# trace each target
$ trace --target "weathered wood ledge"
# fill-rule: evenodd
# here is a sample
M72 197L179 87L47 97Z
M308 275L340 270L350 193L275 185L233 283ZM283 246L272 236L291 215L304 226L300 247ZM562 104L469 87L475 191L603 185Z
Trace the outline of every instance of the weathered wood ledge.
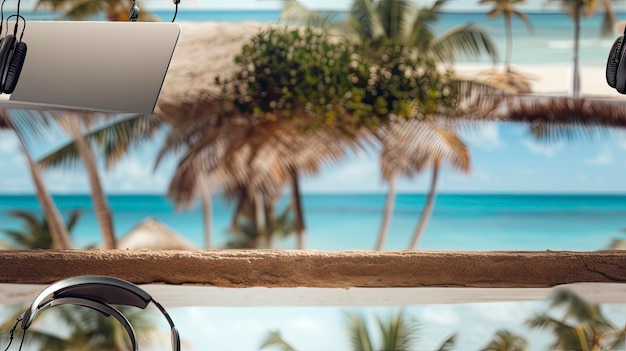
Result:
M626 251L567 252L563 251L527 252L496 252L370 251L350 251L336 252L287 250L205 251L96 250L28 250L24 251L2 250L0 254L0 283L25 284L47 284L74 275L110 275L139 284L186 284L233 288L268 287L348 288L355 287L465 287L488 288L540 288L575 283L626 283Z

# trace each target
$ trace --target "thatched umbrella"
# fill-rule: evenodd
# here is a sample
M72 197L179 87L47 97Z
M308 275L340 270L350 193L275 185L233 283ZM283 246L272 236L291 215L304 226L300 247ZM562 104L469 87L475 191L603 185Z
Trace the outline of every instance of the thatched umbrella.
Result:
M190 242L156 219L154 218L147 218L141 222L118 240L118 249L155 249L159 250L168 249L182 249L184 250L195 249L195 246Z
M215 83L215 76L230 78L237 68L234 62L235 56L240 53L243 45L251 40L254 35L266 25L255 22L243 22L236 25L226 22L208 22L204 23L181 23L182 31L170 64L167 75L162 88L157 106L162 102L175 103L196 101L198 97L211 93L219 92L219 88ZM164 117L178 117L169 113Z

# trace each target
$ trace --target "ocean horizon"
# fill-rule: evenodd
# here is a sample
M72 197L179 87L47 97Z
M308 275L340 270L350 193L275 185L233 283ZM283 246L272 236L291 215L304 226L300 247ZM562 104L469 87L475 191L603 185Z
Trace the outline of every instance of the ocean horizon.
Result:
M571 63L574 31L573 22L568 14L556 11L526 12L533 29L529 32L524 23L514 17L512 24L514 34L512 63L521 65L532 64ZM505 42L504 23L502 17L489 19L485 16L489 8L484 6L483 10L469 11L444 11L437 22L432 24L433 30L438 36L455 26L471 23L481 27L489 33L498 49L500 64L504 58ZM222 10L188 9L181 5L176 18L176 22L198 22L209 21L242 22L251 21L269 25L281 23L281 10ZM580 65L595 66L605 66L609 50L617 35L601 36L599 31L603 13L599 12L581 21L580 56ZM31 11L22 13L27 20L57 20L62 14L53 12L35 12ZM150 11L163 21L170 21L174 13L173 8ZM342 20L347 16L347 11L325 11L328 17L337 20ZM488 64L492 62L487 56L476 59L461 59L459 63L467 62ZM626 20L626 11L619 11L615 13L617 21ZM92 17L88 20L105 20L104 15Z
M626 239L626 193L581 191L545 193L509 192L438 192L433 214L418 246L419 250L442 251L591 251L607 249L614 239ZM277 330L300 351L350 350L345 330L345 311L350 310L365 314L375 324L374 315L386 316L401 307L315 307L193 307L168 309L189 349L256 351L268 332ZM402 306L408 315L420 322L420 350L432 350L447 336L457 332L457 350L475 350L484 347L495 331L504 328L524 336L529 340L529 350L547 350L553 338L548 331L528 330L523 320L548 309L547 302L523 302L495 301L490 303ZM332 251L357 250L374 250L386 194L382 192L315 193L303 194L306 229L306 249ZM551 149L543 148L544 155L527 155L519 137L514 138L501 129L499 136L503 143L488 152L474 146L477 173L487 169L489 186L512 174L525 179L525 183L538 184L545 177L565 183L583 175L588 183L594 179L593 169L610 179L623 179L621 168L605 168L583 150L572 147L572 152L563 156L557 147ZM107 191L116 235L119 239L143 220L154 217L200 248L204 247L202 210L197 202L192 208L177 212L172 202L162 193L118 193ZM514 20L513 65L571 64L573 41L573 23L567 15L559 12L528 12L534 30L529 34L521 22ZM426 194L401 192L397 196L385 250L406 250L425 201ZM76 208L83 213L72 235L73 247L80 248L102 244L102 238L88 193L59 193L52 196L63 217ZM224 11L204 10L187 10L182 5L176 21L187 22L215 21L277 23L281 13L277 10ZM600 15L582 21L581 66L605 66L607 53L616 36L598 36ZM478 23L492 35L499 49L501 60L505 54L503 19L487 20L484 12L445 12L434 26L436 33L442 33L453 26L468 22ZM33 193L0 193L0 229L22 229L22 222L8 215L13 209L40 213L39 203ZM235 204L215 195L213 199L212 248L222 248L232 236L227 232ZM618 326L626 324L626 304L602 305L602 309ZM277 248L292 249L296 247L295 237L275 241ZM30 13L25 15L28 20L51 20L56 14ZM164 20L171 19L173 9L152 11ZM622 160L623 155L617 147L608 160ZM553 173L533 177L531 171L543 169ZM144 180L142 171L112 179L118 180L131 175ZM280 200L278 211L289 202L289 194ZM7 156L5 170L16 167ZM0 316L12 310L0 306ZM508 169L512 172L491 172L496 169ZM620 12L617 19L626 18L626 12ZM147 157L138 165L148 165ZM0 233L0 243L8 239ZM51 328L59 328L58 324L51 322ZM486 58L478 63L489 63ZM169 349L167 345L156 350Z
M626 194L445 194L438 194L432 217L419 244L418 249L444 251L556 250L589 251L608 248L613 239L626 239L620 231L626 224ZM306 249L337 251L357 249L372 250L376 241L386 194L305 194L302 199L307 230ZM202 208L197 204L191 208L177 212L172 202L162 195L109 194L108 198L117 237L121 237L146 218L155 218L168 226L200 248L204 247ZM425 194L397 194L386 250L406 249L425 202ZM73 241L76 248L101 244L101 238L89 195L53 195L56 204L64 216L76 208L84 214L74 230ZM224 247L231 237L228 230L235 203L214 195L213 201L212 248ZM0 229L19 229L21 222L8 215L11 210L41 211L35 195L0 195ZM276 241L277 248L291 249L296 247L294 236ZM277 212L289 203L290 197L286 195L279 201Z

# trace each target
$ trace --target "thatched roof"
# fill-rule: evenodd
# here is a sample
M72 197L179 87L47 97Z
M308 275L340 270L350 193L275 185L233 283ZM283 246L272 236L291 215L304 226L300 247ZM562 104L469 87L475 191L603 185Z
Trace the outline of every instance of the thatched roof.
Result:
M154 218L147 218L132 229L128 233L118 240L117 246L120 249L195 249L195 246L190 242L156 219Z
M235 56L240 53L244 44L249 41L260 29L267 25L255 22L245 22L239 23L234 27L232 23L222 22L206 22L202 23L181 23L182 30L160 94L160 99L180 101L195 101L198 97L210 92L216 93L218 89L214 82L215 77L219 75L224 78L230 78L237 68L234 62Z

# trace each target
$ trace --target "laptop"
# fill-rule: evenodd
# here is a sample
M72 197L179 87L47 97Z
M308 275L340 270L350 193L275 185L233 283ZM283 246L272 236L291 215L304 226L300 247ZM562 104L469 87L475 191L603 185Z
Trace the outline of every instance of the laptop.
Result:
M0 108L9 109L79 111L117 113L153 113L170 62L181 31L180 25L176 23L59 21L27 21L23 38L28 47L26 59L15 90L11 95L0 94ZM9 32L13 31L13 21L9 25Z

